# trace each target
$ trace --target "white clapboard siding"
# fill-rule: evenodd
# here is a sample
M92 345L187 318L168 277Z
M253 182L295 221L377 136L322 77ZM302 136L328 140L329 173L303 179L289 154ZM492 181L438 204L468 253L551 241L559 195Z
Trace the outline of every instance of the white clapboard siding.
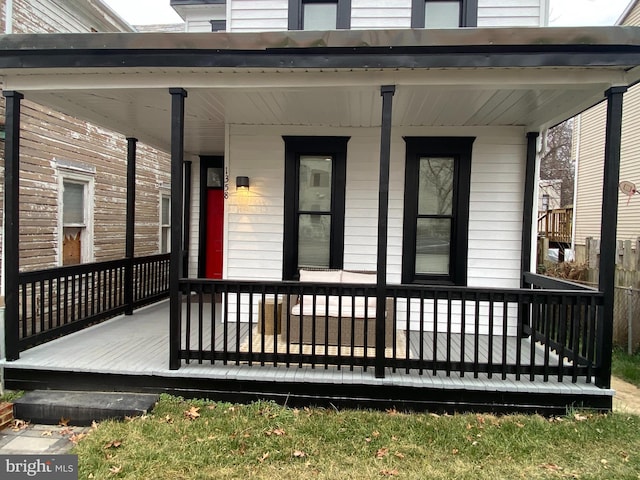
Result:
M191 173L192 177L191 188L191 221L189 230L190 234L189 243L189 249L188 276L194 278L198 276L199 248L199 221L201 213L200 196L200 162L199 157L194 156L190 159L192 162Z
M288 28L288 0L228 0L231 2L230 9L230 16L228 30L236 32L267 31L286 31Z
M374 2L371 0L352 0L351 9L351 29L386 29L409 28L411 24L411 0L381 0Z
M478 27L501 27L518 26L537 27L546 25L547 7L547 0L478 0Z

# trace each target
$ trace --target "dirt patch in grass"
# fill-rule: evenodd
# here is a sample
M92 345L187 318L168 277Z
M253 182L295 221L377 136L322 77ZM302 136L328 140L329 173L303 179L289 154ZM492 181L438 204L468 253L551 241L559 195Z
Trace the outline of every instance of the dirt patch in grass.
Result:
M612 377L611 386L616 392L613 401L613 408L615 412L626 413L631 413L636 415L640 415L640 388L630 383L616 377Z

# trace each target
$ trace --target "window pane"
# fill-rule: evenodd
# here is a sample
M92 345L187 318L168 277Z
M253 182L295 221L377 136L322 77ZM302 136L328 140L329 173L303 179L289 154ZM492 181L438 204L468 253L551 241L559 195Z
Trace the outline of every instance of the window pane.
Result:
M304 214L299 216L298 255L298 267L313 266L326 267L330 267L330 231L331 215Z
M415 274L449 274L450 249L451 219L418 218L417 222L416 245L416 255Z
M426 1L425 8L425 28L458 28L460 23L460 4L456 1Z
M418 215L451 215L452 211L453 187L454 163L454 159L450 158L420 157L419 173Z
M337 27L337 2L318 3L314 2L312 3L303 3L303 30L335 30Z
M84 195L85 185L80 183L63 182L63 224L84 224Z
M299 211L329 212L331 209L331 195L332 161L331 157L319 156L301 156L300 161L299 196Z
M170 198L168 197L162 197L161 202L161 219L162 225L169 225L170 223Z

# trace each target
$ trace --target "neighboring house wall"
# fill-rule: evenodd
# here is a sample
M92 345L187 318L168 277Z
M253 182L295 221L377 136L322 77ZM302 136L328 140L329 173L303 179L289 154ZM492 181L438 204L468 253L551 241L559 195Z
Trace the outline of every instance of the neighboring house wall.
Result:
M64 175L74 180L84 179L93 185L93 200L85 207L92 212L93 224L90 245L84 244L82 261L100 261L124 257L126 197L126 173L127 141L122 135L51 110L29 101L27 97L22 103L21 125L20 178L20 270L30 270L58 266L62 261L61 230L62 225L60 184ZM104 31L131 31L130 27L95 0L13 0L12 29L13 33L87 32L100 29ZM159 225L160 185L169 183L170 160L168 155L139 143L137 163L135 255L140 256L159 253ZM0 1L4 29L5 1ZM4 102L1 103L0 114L4 116Z
M578 118L573 139L573 154L577 164L577 177L575 223L575 238L578 260L582 260L582 255L586 237L600 238L600 229L602 198L602 189L606 112L606 101L584 112ZM640 186L640 130L640 86L634 86L624 95L620 176L620 180L630 181ZM630 198L619 192L617 236L618 240L635 240L640 234L640 199L636 196ZM636 2L623 21L623 25L640 25L640 3Z
M226 16L228 31L238 32L247 31L282 31L288 29L288 0L228 0ZM548 0L511 0L507 2L503 0L478 0L478 27L526 26L547 26ZM351 29L382 29L411 28L411 0L389 0L382 2L375 0L351 0ZM223 19L219 6L212 6L192 5L183 7L187 31L211 31L209 20Z

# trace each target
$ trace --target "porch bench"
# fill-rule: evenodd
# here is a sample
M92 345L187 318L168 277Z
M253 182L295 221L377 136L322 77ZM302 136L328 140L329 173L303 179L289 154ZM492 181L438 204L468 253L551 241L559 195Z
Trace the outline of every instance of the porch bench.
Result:
M337 346L339 341L341 346L351 346L352 326L354 331L354 347L365 347L365 322L366 324L366 347L375 348L376 297L367 297L359 296L343 295L341 301L339 297L331 294L328 298L324 295L316 295L315 308L315 341L317 345L324 345L326 340L328 345ZM302 299L298 296L284 296L281 323L283 337L290 343L312 344L314 336L313 316L314 312L313 295L303 295ZM312 270L302 269L300 273L300 282L359 284L376 284L376 272L323 269L325 270ZM392 298L387 298L385 304L385 343L388 347L393 341L393 329L394 303ZM289 318L289 327L287 330L287 314Z

